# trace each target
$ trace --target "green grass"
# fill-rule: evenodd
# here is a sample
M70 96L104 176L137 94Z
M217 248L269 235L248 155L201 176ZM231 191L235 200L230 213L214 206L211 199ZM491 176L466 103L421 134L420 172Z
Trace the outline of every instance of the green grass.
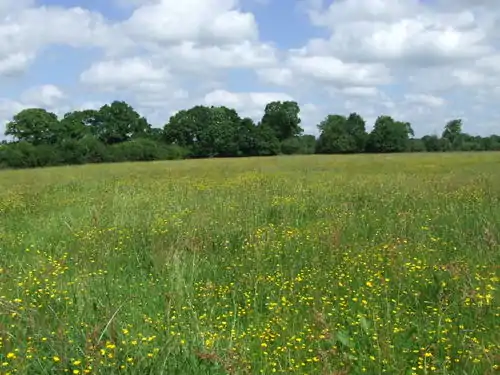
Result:
M315 374L492 374L500 370L500 153L462 154L315 156L166 162L84 166L22 171L3 171L0 178L0 374Z

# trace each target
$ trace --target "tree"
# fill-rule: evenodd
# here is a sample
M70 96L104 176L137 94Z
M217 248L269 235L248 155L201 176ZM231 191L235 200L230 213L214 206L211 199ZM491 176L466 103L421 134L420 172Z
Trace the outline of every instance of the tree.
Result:
M352 152L363 152L365 149L368 136L366 129L366 124L363 118L358 114L354 112L349 115L346 122L346 130L347 134L351 137L351 141L354 145Z
M256 156L269 156L278 155L280 152L280 142L276 136L274 131L270 127L259 124L256 128L255 143L256 141Z
M328 115L318 126L320 134L317 145L317 152L326 154L341 153L349 152L354 148L354 144L352 144L346 131L346 124L347 120L345 116L339 115Z
M188 110L181 111L171 117L169 123L165 125L164 130L166 140L170 143L189 148L193 157L237 156L239 153L239 132L242 122L236 111L223 106L219 107L196 106Z
M442 145L438 136L436 135L424 135L426 136L422 137L422 142L424 143L426 151L431 152L435 152L442 151Z
M109 145L127 141L133 138L142 137L148 133L151 127L145 118L140 116L130 105L123 101L115 101L110 104L106 104L100 108L92 125L93 134L104 143Z
M299 116L300 112L300 108L296 101L274 101L267 104L264 111L264 114L261 121L260 126L266 126L273 130L279 142L302 134L303 130L300 126L301 120Z
M164 141L164 132L162 128L155 128L151 127L149 131L145 136L145 137L153 140L157 142L161 142Z
M187 110L182 110L171 116L168 123L164 127L164 135L167 142L191 149L199 139L200 134L204 126L209 122L210 113L210 108L205 106L195 106Z
M62 139L75 139L77 140L91 134L92 130L97 126L99 113L97 110L92 110L88 110L74 111L66 113L60 121L62 130Z
M383 115L378 117L376 121L373 129L368 138L367 146L367 150L371 152L380 152L384 153L393 152L403 152L408 150L410 137L414 133L410 123L406 122L395 121L392 117Z
M305 134L299 137L301 144L301 149L300 153L305 154L314 154L315 150L316 142L316 136L312 135Z
M351 113L348 117L337 115L329 115L317 126L321 133L318 140L317 153L349 153L364 152L367 137L364 119L356 113Z
M258 132L257 127L252 119L247 117L242 119L241 120L238 127L237 138L237 142L239 146L238 156L259 156L258 145Z
M18 141L25 141L34 145L47 144L52 144L57 142L61 133L60 123L56 115L41 108L28 108L30 109L25 109L14 115L13 120L6 125L5 136L11 136Z
M280 145L281 153L287 155L300 154L302 150L303 146L301 140L301 138L297 136L298 137L294 137L283 140Z
M209 110L209 120L201 130L198 135L198 141L195 149L197 154L201 156L215 157L217 156L224 157L237 156L239 148L237 136L241 120L238 114L234 109L230 109L224 106L218 107L211 106Z
M448 139L452 145L459 138L462 133L462 120L460 119L453 119L455 120L448 121L444 129L442 134L442 138Z

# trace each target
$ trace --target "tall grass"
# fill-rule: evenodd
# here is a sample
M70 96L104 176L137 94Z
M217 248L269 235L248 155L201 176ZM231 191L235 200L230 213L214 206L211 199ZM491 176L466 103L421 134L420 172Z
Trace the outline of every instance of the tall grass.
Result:
M492 374L500 369L500 172L500 153L330 157L312 156L100 165L0 172L0 374L438 374Z

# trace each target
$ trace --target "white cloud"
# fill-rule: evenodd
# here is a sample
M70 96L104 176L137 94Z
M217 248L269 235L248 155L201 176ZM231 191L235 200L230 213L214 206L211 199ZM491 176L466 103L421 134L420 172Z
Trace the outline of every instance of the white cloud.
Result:
M177 42L183 40L187 41L222 42L232 42L244 40L254 40L258 37L257 25L253 15L236 10L237 1L231 0L161 0L150 4L146 4L136 9L130 18L123 24L125 32L141 42L166 43Z
M328 51L342 57L364 61L390 61L418 66L439 65L458 60L471 60L489 53L493 48L488 42L488 34L471 10L448 11L440 12L418 0L341 0L332 2L326 12L322 9L311 11L311 18L314 23L326 27L333 32L328 40L315 39L307 47L313 54Z
M12 120L13 115L28 107L26 105L18 101L4 98L0 98L0 131L1 129L0 138L1 139L3 138L4 128L5 124Z
M257 69L256 73L261 80L265 82L269 82L275 84L283 86L294 85L294 79L293 72L290 68L276 67L272 67L266 68Z
M82 8L38 7L27 7L31 3L21 1L21 5L13 6L10 12L0 21L0 76L20 73L26 70L33 62L42 48L52 45L65 45L77 48L89 47L102 48L108 55L113 55L133 46L132 41L120 31L119 27L112 25L100 14Z
M162 58L180 70L204 72L215 69L244 68L257 68L269 66L275 64L277 61L274 48L266 44L260 43L256 43L245 40L237 44L226 44L210 46L202 46L198 45L193 42L182 42L166 50L158 53Z
M359 86L379 84L385 84L390 82L390 74L388 69L382 64L370 64L346 63L336 57L330 56L292 56L289 58L288 63L292 70L299 74L309 78L318 80L327 84L330 83L342 86Z
M102 88L104 90L110 90L131 89L136 88L156 91L160 91L164 89L163 84L171 78L170 74L167 68L157 66L150 60L140 57L133 57L120 60L108 60L95 63L88 69L81 73L80 79L83 83Z
M61 103L61 101L66 97L62 90L58 87L50 84L45 84L47 85L36 86L29 89L22 93L21 98L22 102L34 107L41 107L45 108L49 107L53 107Z
M145 114L163 124L172 112L200 103L229 105L236 108L244 115L258 119L268 101L297 99L302 105L302 111L309 130L327 113L356 111L371 120L384 113L413 122L418 135L443 125L446 119L456 116L475 118L476 124L465 124L466 131L486 132L490 125L500 121L500 109L496 109L500 93L500 8L494 0L436 0L303 0L310 21L325 36L306 39L300 24L281 30L278 25L267 25L265 34L259 31L259 22L266 22L249 11L259 0L112 0L125 7L126 19L111 19L98 12L80 7L39 6L44 0L2 0L0 4L0 98L0 118L8 118L17 109L30 104L62 109L71 104L76 108L124 97ZM78 75L69 95L54 85L37 86L27 90L16 98L1 90L4 82L28 81L32 78L28 73L48 46L73 46L75 55L82 57L86 66ZM290 49L279 45L278 33L286 33ZM44 73L65 81L67 76L58 77L58 68Z
M221 105L237 109L243 116L247 116L257 120L262 116L266 104L272 101L285 101L294 100L291 96L285 93L277 92L252 92L236 93L223 90L215 90L206 94L204 98L204 103L207 105Z
M348 96L365 97L374 97L378 95L379 94L379 90L375 87L367 87L353 86L351 87L347 87L342 89L341 92L342 93Z
M24 72L29 65L34 59L34 55L31 53L16 52L11 54L6 54L2 57L0 54L0 76L5 75L5 76L16 75Z
M430 107L440 107L444 105L445 104L445 100L443 98L428 94L413 94L409 93L411 94L405 94L405 99L408 103L424 105Z
M18 11L26 8L33 5L35 1L33 0L3 0L1 1L0 2L0 17L4 15L9 15L18 12Z

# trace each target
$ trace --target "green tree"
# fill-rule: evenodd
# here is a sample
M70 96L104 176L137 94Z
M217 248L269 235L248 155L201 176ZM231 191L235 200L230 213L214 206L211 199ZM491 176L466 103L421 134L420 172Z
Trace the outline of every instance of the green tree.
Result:
M238 133L241 120L235 109L230 109L224 106L218 107L213 106L209 110L209 119L205 126L200 130L195 150L199 156L217 157L222 157L237 156L239 148L238 141Z
M300 153L305 154L314 154L316 145L316 137L313 135L306 134L299 136L299 137L301 144L301 149Z
M256 128L255 135L255 139L256 147L255 154L258 156L269 156L278 155L280 152L280 142L275 133L270 127L265 125L259 124Z
M351 113L348 117L337 115L328 115L318 126L320 133L317 146L317 153L358 153L364 151L367 139L364 119L356 113Z
M347 128L346 121L347 123L347 117L340 115L328 115L318 126L320 134L317 144L317 152L325 154L342 153L350 152L355 146L348 135L346 130Z
M286 155L301 154L302 152L303 144L302 146L301 138L297 136L298 137L294 137L283 140L280 145L281 153Z
M34 145L47 144L52 144L57 142L61 134L61 130L60 123L56 115L41 108L28 108L30 109L25 109L14 115L13 120L6 124L5 136L12 136L15 140L28 142Z
M151 127L145 118L140 116L130 105L123 101L114 101L110 104L107 104L101 107L98 112L95 121L92 125L93 134L101 141L106 144L113 144L127 141L133 138L142 137L148 133Z
M442 151L442 145L440 140L438 136L436 135L424 135L426 136L422 137L422 142L424 143L426 151L431 152L437 152Z
M296 101L274 101L267 104L264 111L264 114L261 121L260 126L266 126L273 130L277 138L280 142L286 139L302 134L303 130L300 126L301 121L300 116L300 108Z
M425 144L423 140L418 138L414 138L409 140L409 150L407 151L414 152L426 152L427 150Z
M407 122L395 121L392 117L383 115L378 117L376 121L373 129L368 138L367 146L367 150L371 152L379 152L383 153L408 151L410 144L410 138L414 133L410 123Z
M484 150L491 151L500 151L500 136L496 135L490 135L492 136L482 138L481 142L483 145Z
M169 123L165 125L164 130L165 138L167 142L188 148L191 152L192 156L197 157L236 156L239 154L240 146L239 142L241 137L240 130L243 123L236 111L223 106L219 107L196 106L188 110L184 110L180 111L171 117ZM244 133L248 133L248 128L243 127Z
M61 120L62 138L65 139L80 139L90 134L93 128L98 124L98 120L99 112L96 110L82 110L80 111L74 111L66 113Z
M190 149L192 149L198 141L204 126L210 122L210 108L205 106L195 106L187 110L182 110L171 116L168 123L164 127L164 136L167 143L171 143Z
M366 124L363 118L358 114L354 112L349 115L346 122L346 130L348 135L350 136L351 140L355 146L352 151L359 153L364 151L366 146L368 135L366 131Z
M247 117L242 119L241 120L238 127L237 137L238 149L238 156L259 156L258 147L258 132L257 127L252 119Z
M462 120L460 119L455 119L447 122L444 129L442 134L442 138L446 138L447 139L453 144L456 139L462 134Z

